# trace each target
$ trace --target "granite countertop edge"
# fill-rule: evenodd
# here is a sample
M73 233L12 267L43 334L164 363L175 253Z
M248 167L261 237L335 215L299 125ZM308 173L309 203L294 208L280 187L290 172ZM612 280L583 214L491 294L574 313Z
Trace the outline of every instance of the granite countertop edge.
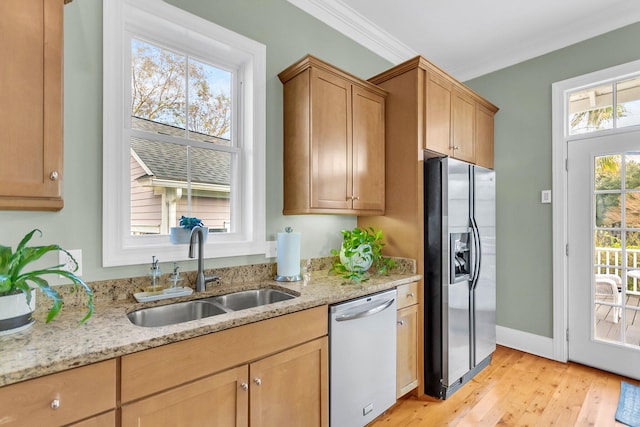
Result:
M280 282L265 280L218 287L203 293L195 293L191 296L148 303L137 303L129 301L96 305L94 315L84 324L77 323L83 314L80 308L65 309L54 322L47 324L40 318L30 329L7 336L0 336L0 386L6 385L122 356L144 350L319 306L331 304L390 289L420 280L422 276L415 274L392 274L385 276L376 276L365 282L357 283L344 283L344 279L314 272L309 283L297 282ZM139 308L201 298L249 289L266 288L278 288L291 291L299 296L289 300L168 326L147 328L133 325L128 319L126 314Z

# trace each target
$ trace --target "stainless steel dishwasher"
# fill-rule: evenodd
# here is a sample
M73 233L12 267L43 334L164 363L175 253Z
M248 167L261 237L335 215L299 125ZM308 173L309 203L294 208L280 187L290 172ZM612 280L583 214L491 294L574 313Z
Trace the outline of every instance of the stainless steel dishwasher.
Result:
M364 426L394 404L396 400L396 289L330 306L330 427L355 427Z

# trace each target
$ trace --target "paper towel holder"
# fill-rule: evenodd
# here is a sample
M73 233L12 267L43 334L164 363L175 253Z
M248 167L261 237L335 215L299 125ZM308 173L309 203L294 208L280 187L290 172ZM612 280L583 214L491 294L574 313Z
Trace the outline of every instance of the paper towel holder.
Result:
M300 274L298 275L290 276L286 276L276 275L274 279L275 281L286 282L292 282L301 281L302 279L302 275Z
M301 272L295 275L284 275L276 274L274 279L275 281L284 282L293 282L300 281L302 280L302 276ZM292 233L294 230L290 227L286 227L285 229L285 233ZM298 246L298 250L299 252L299 248ZM298 256L299 258L299 254L298 252Z

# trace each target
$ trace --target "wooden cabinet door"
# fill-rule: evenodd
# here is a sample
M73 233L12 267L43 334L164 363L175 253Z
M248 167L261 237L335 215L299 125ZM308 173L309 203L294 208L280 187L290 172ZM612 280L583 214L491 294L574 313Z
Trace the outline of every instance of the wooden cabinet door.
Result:
M425 137L424 148L445 155L449 155L451 144L451 126L452 84L432 72L427 72L425 84Z
M351 83L335 75L313 67L311 71L310 91L311 95L311 136L310 140L311 166L311 208L348 209L352 208L352 153L351 149L352 133L352 124L351 113L352 109L351 92Z
M418 384L418 360L417 356L418 328L418 305L412 305L399 310L397 316L397 369L396 376L397 388L396 393L398 398L415 388Z
M0 209L29 209L60 210L63 205L61 194L62 166L62 65L63 33L63 0L2 0L0 4L0 41L0 56L5 58L5 65L0 68L0 127L2 131L2 154L0 158Z
M280 426L303 426L308 427L319 426L328 427L328 338L323 337L250 364L251 387L250 394L250 423L252 427Z
M476 164L493 170L494 164L494 113L478 103L476 103L475 117L476 123L475 136Z
M457 90L454 90L452 100L452 139L453 157L471 163L475 163L475 101L469 96Z
M381 214L384 212L385 204L385 101L384 97L353 85L353 193L353 209L360 210L376 211Z
M167 391L122 407L122 427L187 427L196 426L200 427L215 426L248 426L248 412L249 394L247 382L248 376L248 365L243 365Z

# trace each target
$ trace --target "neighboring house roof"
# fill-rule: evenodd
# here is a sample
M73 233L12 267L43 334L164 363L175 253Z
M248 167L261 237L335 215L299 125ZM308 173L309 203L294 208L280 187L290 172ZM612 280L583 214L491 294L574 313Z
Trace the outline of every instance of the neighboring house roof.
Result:
M186 147L174 144L133 137L131 137L131 149L134 157L148 173L137 179L146 179L151 178L162 180L185 182L187 175L187 152ZM191 179L192 183L222 185L230 186L230 163L231 154L225 152L191 147ZM143 120L147 125L145 130L151 130L161 133L166 133L167 128L173 127L149 121Z
M154 132L168 135L184 137L185 133L185 129L180 127L170 125L134 116L131 117L132 123L132 128L141 130ZM229 146L230 144L230 140L220 137L213 136L193 131L189 131L189 138L195 140Z

